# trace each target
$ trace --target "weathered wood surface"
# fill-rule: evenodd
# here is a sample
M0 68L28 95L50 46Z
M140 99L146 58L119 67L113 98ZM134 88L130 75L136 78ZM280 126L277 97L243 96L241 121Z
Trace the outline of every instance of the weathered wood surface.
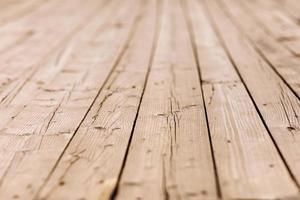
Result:
M115 199L122 200L145 199L166 200L177 199L209 200L220 199L232 200L239 199L300 199L300 22L300 2L295 0L67 0L0 0L0 199L102 200Z
M190 5L189 13L195 13L192 17L195 41L202 75L202 80L208 117L209 125L220 183L223 197L230 198L246 198L250 199L263 197L270 198L275 198L289 193L294 194L297 190L285 167L264 126L241 80L230 61L226 56L226 52L222 48L222 44L217 37L209 25L208 21L204 14L205 12L199 5L195 4ZM195 11L200 10L200 12Z

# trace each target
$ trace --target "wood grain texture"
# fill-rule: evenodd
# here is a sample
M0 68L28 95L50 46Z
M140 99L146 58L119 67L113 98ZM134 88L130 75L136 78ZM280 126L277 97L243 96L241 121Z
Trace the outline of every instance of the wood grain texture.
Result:
M276 0L274 1L278 4L278 8L279 7L284 11L298 23L300 18L300 12L299 14L300 7L299 2L296 0Z
M245 198L249 199L262 198L270 199L286 195L295 195L298 191L293 181L290 177L280 157L251 100L243 84L231 63L211 26L203 8L200 4L188 2L186 13L192 13L190 18L194 35L202 77L203 89L208 116L208 120L216 162L222 195L225 198L241 199Z
M44 60L48 58L51 54L67 41L78 31L84 26L86 20L90 20L93 15L98 11L97 7L102 5L101 2L97 2L93 0L87 4L83 4L83 1L78 0L62 3L62 0L51 6L45 7L38 12L34 13L4 27L0 31L0 36L4 35L3 40L10 44L8 44L2 49L2 53L0 57L0 70L1 74L0 83L0 106L9 104L28 81L36 72L39 67L45 64ZM80 4L82 4L82 12L75 12ZM71 15L67 15L64 13L74 13ZM65 29L61 29L60 27L66 27ZM5 67L8 63L10 67Z
M249 14L248 10L235 1L230 0L226 1L223 0L219 2L222 6L227 14L240 29L249 39L254 45L257 50L260 54L273 68L283 79L294 91L299 98L300 94L300 68L298 67L300 63L300 58L288 49L277 39L271 36L269 32L265 30L264 25L258 22L254 16L254 18Z
M274 36L276 40L277 40L284 45L289 49L296 55L300 53L299 45L299 41L300 31L299 33L300 28L297 23L293 20L281 9L277 5L273 0L267 0L263 1L257 0L252 1L246 1L240 2L252 15L256 17L258 22L269 32L269 34Z
M47 6L47 3L51 0L46 0L42 1L38 0L13 0L9 1L0 1L1 12L0 15L0 26L2 26L10 22L14 22L20 18L22 18L26 15L31 14L40 8L40 7Z
M189 37L182 10L178 1L165 1L163 5L162 18L162 23L158 43L145 92L134 131L124 170L122 174L117 199L185 199L212 199L216 198L216 190L213 163L210 153L210 146L198 74Z
M82 198L95 199L109 199L115 189L131 135L132 130L142 94L147 75L157 32L157 12L158 6L156 0L144 2L139 1L132 1L132 5L142 3L133 35L117 65L98 97L90 112L67 149L55 171L43 189L40 196L49 199L78 199ZM139 51L142 47L145 51ZM130 11L130 5L127 10Z
M1 180L0 197L7 199L13 198L15 196L27 199L31 198L46 179L66 146L88 111L98 92L114 65L120 53L125 46L135 20L135 11L125 6L114 18L108 18L107 23L113 24L107 29L101 29L102 21L97 17L103 17L101 13L93 20L86 30L90 37L76 40L78 45L68 57L69 61L63 67L52 80L38 88L33 100L27 105L26 105L3 127L1 137L1 159L3 166L1 166ZM106 53L99 57L97 52L105 50ZM17 183L19 190L12 189ZM114 26L121 23L123 27ZM133 6L129 2L127 6ZM110 42L113 37L114 43Z
M300 67L300 1L296 0L65 0L0 0L0 199L7 200L165 200L300 200Z
M206 1L214 24L221 38L235 65L247 87L254 101L257 108L269 131L284 159L288 168L290 168L290 172L291 176L294 180L296 185L298 185L299 175L299 168L298 147L299 120L298 118L300 109L299 104L299 100L287 87L264 60L259 55L251 45L236 28L216 3L215 1Z

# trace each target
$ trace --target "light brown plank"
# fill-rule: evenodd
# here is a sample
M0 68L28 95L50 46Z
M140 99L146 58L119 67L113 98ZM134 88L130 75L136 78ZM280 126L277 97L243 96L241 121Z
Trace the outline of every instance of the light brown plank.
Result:
M35 104L31 101L37 101L37 104L42 104L38 102L43 100L37 98L38 94L45 89L50 88L52 83L60 80L57 77L56 81L57 74L64 74L61 72L66 72L65 77L73 77L75 71L63 69L66 64L70 64L71 54L77 44L77 49L83 48L85 47L81 44L88 41L95 33L95 40L91 42L97 44L97 32L97 26L100 26L99 29L103 28L105 21L105 17L108 13L109 9L113 9L113 5L112 5L102 9L103 15L99 15L94 18L92 23L90 23L89 27L80 32L82 27L78 30L81 34L75 34L76 31L63 41L57 49L52 49L52 53L48 55L50 57L41 60L43 61L34 65L29 68L29 72L34 72L28 74L24 72L21 77L17 77L9 82L8 85L2 82L3 89L4 91L8 90L8 94L4 96L5 98L0 106L0 130L4 129L19 113L23 111L28 104ZM50 101L54 101L50 104L57 105L56 99L61 99L56 96ZM74 60L84 54L79 55L78 51L76 57L74 55ZM10 87L10 83L14 87L12 91L9 91ZM85 69L85 68L81 69L82 73ZM30 71L32 68L36 68L32 71ZM44 43L45 50L47 47ZM94 28L91 24L95 24ZM7 68L11 68L10 64ZM77 80L69 80L73 82ZM47 90L43 92L47 94Z
M1 54L6 54L12 49L23 43L25 41L34 35L36 33L32 30L40 27L35 27L36 23L33 23L37 20L34 18L38 16L40 17L43 15L40 13L46 13L50 18L49 13L57 8L57 6L61 6L61 2L60 4L59 1L53 1L53 0L48 3L43 4L43 7L35 11L31 11L29 15L17 20L13 20L11 24L2 25L0 28L0 36L1 34L0 43L0 50L1 56L4 56ZM15 6L12 6L11 11L8 8L9 12L17 13ZM5 12L1 12L0 17L1 20L1 14L5 15ZM5 68L2 65L1 68ZM3 81L0 78L1 82ZM1 3L5 4L4 2ZM30 23L28 22L33 21Z
M48 176L66 146L92 104L99 90L105 82L107 77L114 65L120 54L126 46L126 42L130 36L135 17L137 11L137 7L133 2L129 1L126 7L117 12L105 22L111 26L103 28L103 21L98 19L103 17L102 12L98 12L97 16L90 22L85 32L89 37L85 38L81 37L74 43L79 46L74 47L72 52L68 57L68 61L53 80L47 84L42 86L32 101L15 116L2 130L0 138L1 148L1 176L0 199L10 199L17 196L21 199L29 199L33 197ZM115 3L122 5L126 5L116 0ZM18 190L14 189L18 186Z
M172 1L168 0L164 2L162 18L162 25L157 48L145 92L136 124L120 184L118 194L116 199L154 199L158 200L163 199L213 199L217 198L213 164L210 149L209 137L207 128L202 96L196 63L194 58L190 41L182 10L179 5L179 1Z
M203 91L205 98L205 103L208 115L208 120L212 141L222 196L224 199L273 199L287 195L294 196L298 191L278 153L253 104L244 86L226 54L220 42L210 24L203 7L195 1L186 1L188 4L187 15L190 15L191 25L194 31L195 43L199 59L203 85Z
M79 53L78 49L83 48L88 48L88 45L97 47L100 43L98 34L104 29L109 26L111 27L115 26L116 28L122 25L118 24L113 24L109 19L112 12L118 13L121 6L118 6L119 3L115 1L110 1L111 3L102 5L101 9L101 15L97 15L91 18L92 22L88 23L82 27L78 32L73 32L74 34L64 42L48 56L48 58L43 60L43 63L39 63L38 69L29 77L27 79L19 90L18 93L13 96L7 97L9 100L5 108L14 107L21 107L25 106L42 90L50 86L46 85L52 84L57 81L56 79L60 73L73 74L79 71L77 70L64 69L70 65L79 58L86 56L81 52ZM96 61L96 58L90 61L86 58L83 60L88 64ZM86 55L90 56L93 54L97 55L99 52L96 51ZM83 71L86 69L82 68L81 71ZM94 40L90 39L94 37Z
M275 39L279 41L289 49L298 57L300 54L300 28L297 23L290 18L280 7L278 7L274 0L268 1L270 0L262 0L264 1L256 0L251 1L236 1L236 3L241 3L244 7L248 9L247 13L248 12L257 18L258 23L268 31L270 35L274 35Z
M21 18L36 11L38 9L43 6L47 6L48 1L55 1L53 0L6 0L4 1L0 1L0 26L2 26L10 22L14 22L20 18Z
M38 34L40 39L44 28L46 28L52 27L57 28L53 23L51 24L48 22L53 18L63 17L61 19L67 18L62 16L62 12L68 9L61 1L55 0L48 1L50 2L45 1L45 3L41 3L42 6L38 9L31 12L27 15L19 19L16 19L7 24L1 26L0 29L1 38L0 49L1 54L9 54L12 49L22 45L26 40L31 39L31 37L37 38ZM11 12L16 13L18 12L13 8ZM60 10L55 12L58 8L62 8ZM45 22L47 26L44 27L45 24L40 23ZM79 15L84 13L78 12ZM1 66L1 70L5 67ZM77 2L74 2L76 7ZM59 35L57 35L57 36L59 40ZM46 15L44 17L43 13ZM5 59L4 55L0 55L4 57Z
M298 98L296 97L267 64L257 53L251 45L236 28L229 19L215 2L216 1L205 1L213 21L214 26L221 38L228 52L229 52L247 87L270 132L282 154L283 158L290 170L291 176L297 185L300 177L300 164L299 160L300 156L299 141L299 121L298 117L300 113L300 103Z
M18 93L26 83L36 72L39 67L44 64L47 57L56 50L63 45L77 32L85 25L85 22L95 15L98 7L102 5L102 1L98 1L90 0L84 4L82 0L68 0L66 1L62 1L51 6L44 7L34 14L25 17L15 23L12 23L0 29L0 38L4 35L4 42L8 39L10 44L3 49L0 58L0 106L8 105ZM77 13L78 7L81 7L81 11ZM66 13L71 13L73 14L66 15ZM7 48L7 52L3 50ZM63 29L60 27L66 27Z
M82 198L91 199L108 199L116 186L119 174L121 170L134 123L148 73L149 63L151 59L156 41L157 29L159 18L157 0L144 2L140 12L140 16L136 31L133 36L132 41L128 44L128 48L124 54L103 90L100 94L83 124L79 129L52 175L40 194L41 198L53 199L78 199ZM139 1L132 1L137 4L142 3Z
M300 72L300 68L298 67L300 64L300 59L292 53L287 49L283 47L280 43L263 30L261 24L258 23L255 18L253 19L246 10L233 0L226 1L222 0L219 2L225 12L232 20L243 33L249 38L256 48L258 52L265 57L266 60L271 63L273 67L282 77L290 86L295 92L300 97L300 78L299 80Z
M298 0L275 0L276 3L278 3L278 7L279 7L285 11L286 11L288 15L290 15L299 25L300 13L300 5Z
M184 199L207 200L224 199L228 200L255 199L300 199L300 150L299 146L300 120L299 16L300 3L296 0L89 0L0 0L0 199L50 199L54 200L113 199L127 200L138 199Z
M292 16L282 8L283 7L274 1L268 0L267 1L263 2L265 1L260 2L258 2L266 7L270 7L274 10L277 9L283 15L287 25L283 28L288 29L290 29L292 33L293 31L296 32L298 32L289 38L281 38L281 42L284 42L285 44L288 48L295 56L299 58L300 56L300 33L299 35L300 29L300 19L300 6L299 2L298 2L296 7L294 8L298 10L298 17Z
M4 63L6 59L10 65L4 64L0 66L0 84L0 95L1 99L0 108L0 129L2 129L17 115L21 112L24 108L37 94L42 88L47 86L62 69L63 66L67 63L66 58L76 43L83 39L86 34L82 34L75 39L76 33L81 31L86 25L84 21L81 21L85 24L80 24L68 33L65 29L65 34L57 35L60 32L54 31L53 34L49 34L44 30L39 32L36 37L30 36L19 44L12 48L6 53L0 56L0 61ZM48 7L44 8L42 13L38 15L49 14L47 18L54 18L53 21L56 21L59 16L54 16L50 14L56 7L62 5L56 3ZM51 37L58 36L55 40L50 40L57 45L52 48L43 39L45 34L47 34ZM78 18L83 14L79 12L77 17L71 15L70 18L69 24L74 26L79 22ZM15 23L21 28L32 20L32 16L20 21L22 22ZM40 40L38 45L33 46L37 49L31 51L29 50L33 44L36 44L38 39ZM7 35L12 35L13 28L9 28L7 31ZM62 6L60 13L67 10L67 6ZM64 24L57 24L60 25L68 24L63 17ZM87 13L87 9L83 9L83 13ZM55 28L53 22L50 27ZM39 23L39 24L43 28L43 23ZM16 36L11 38L13 42ZM99 25L102 20L100 17ZM106 7L104 3L102 7ZM40 54L36 54L40 50ZM72 17L75 17L73 22ZM47 55L40 55L44 53ZM45 39L49 39L46 36ZM47 25L45 28L48 29ZM21 65L24 69L20 67Z

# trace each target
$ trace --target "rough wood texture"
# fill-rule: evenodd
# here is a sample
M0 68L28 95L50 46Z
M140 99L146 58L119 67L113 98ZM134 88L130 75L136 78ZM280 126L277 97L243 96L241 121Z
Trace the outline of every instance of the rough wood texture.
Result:
M224 199L228 200L247 199L300 199L300 66L300 2L295 0L65 0L0 0L0 199L42 200L106 200L110 199L125 200L143 199L152 200L206 200Z
M202 8L196 4L191 4L187 12L195 14L191 18L192 23L201 71L205 100L208 116L209 125L220 183L222 195L227 198L246 198L250 199L257 198L275 198L283 195L296 193L297 189L283 163L257 112L242 82L235 71L220 43L210 26Z
M141 105L124 169L122 175L118 192L117 199L167 199L207 199L216 198L216 190L212 159L210 153L209 137L206 123L201 91L197 68L182 11L178 0L172 1L163 1L161 27L158 42L145 91Z

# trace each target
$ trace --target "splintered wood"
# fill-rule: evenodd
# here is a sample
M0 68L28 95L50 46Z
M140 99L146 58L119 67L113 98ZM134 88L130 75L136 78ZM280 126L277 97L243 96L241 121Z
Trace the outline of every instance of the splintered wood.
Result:
M66 0L1 0L0 6L0 199L41 200L211 200L269 199L300 200L300 8L300 1L296 0Z

